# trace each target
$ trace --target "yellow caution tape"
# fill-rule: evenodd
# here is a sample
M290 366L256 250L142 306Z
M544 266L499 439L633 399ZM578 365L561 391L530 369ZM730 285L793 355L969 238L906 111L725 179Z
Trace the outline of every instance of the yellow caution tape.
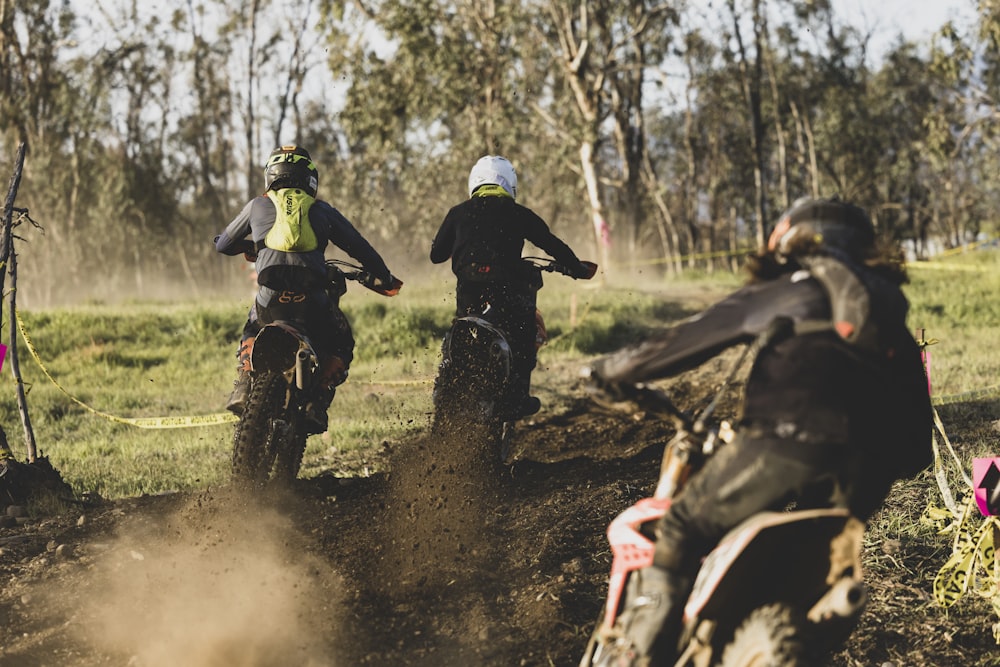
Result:
M962 478L966 485L971 489L973 488L973 481L971 476L967 473L961 460L951 443L945 430L943 423L937 410L932 408L934 424L938 431L941 435ZM936 465L943 467L936 444L936 437L931 439L935 449ZM956 508L952 507L952 511L956 519L960 516Z
M978 527L973 528L971 517L977 513L975 499L972 495L957 525L952 555L938 573L933 583L934 596L940 606L948 608L971 589L975 594L991 599L995 609L1000 605L1000 574L995 549L1000 529L1000 519L994 516L986 517Z
M663 264L668 264L693 260L718 258L739 257L745 256L754 252L754 249L747 248L740 250L729 250L668 256L646 260L639 260L626 263L625 266L630 267L647 266Z
M985 399L1000 396L1000 385L991 387L954 394L941 396L933 396L931 400L933 405L948 405L958 403Z
M25 328L19 311L15 313L21 336L32 357L43 373L54 386L75 403L91 413L113 422L149 429L183 428L223 424L235 422L238 418L230 413L221 413L199 416L128 418L119 417L93 408L72 395L57 382L42 362Z
M995 242L995 239L989 239L984 241L976 241L960 245L950 249L945 250L938 255L940 256L948 256L965 253L965 252L987 247Z
M421 378L423 379L403 380L371 380L367 381L368 386L369 385L400 386L413 386L430 384L434 382L434 378Z
M963 271L967 272L995 270L993 267L949 263L938 261L930 262L910 262L905 265L908 271L914 269L920 270L927 269L950 271Z
M974 242L943 251L930 261L915 261L907 263L907 268L926 268L947 270L970 271L989 270L989 267L982 267L963 265L949 264L942 262L937 258L948 257L983 248L992 244L996 240L992 239L986 241ZM727 250L667 256L645 260L639 260L623 264L627 267L633 267L675 263L703 259L742 257L756 252L755 248L746 247L741 249L733 250Z
M952 554L936 575L933 584L934 598L940 606L947 608L954 604L970 590L977 595L989 599L996 614L1000 618L1000 560L996 556L996 547L1000 539L1000 517L986 515L977 527L973 518L980 515L976 500L973 480L966 472L960 459L949 441L938 413L934 410L934 421L969 491L963 505L960 509L948 484L944 460L935 434L933 438L935 476L948 509L928 507L920 521L935 525L941 534L954 531ZM1000 621L991 626L995 641L1000 645Z

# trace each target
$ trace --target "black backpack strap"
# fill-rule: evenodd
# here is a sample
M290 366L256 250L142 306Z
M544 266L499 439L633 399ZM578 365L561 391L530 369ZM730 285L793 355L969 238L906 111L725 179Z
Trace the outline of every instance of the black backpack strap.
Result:
M858 275L843 262L831 257L818 256L800 259L811 275L821 284L828 295L831 307L832 327L845 341L865 348L876 349L878 344L878 335L876 323L871 315L871 299L868 287Z

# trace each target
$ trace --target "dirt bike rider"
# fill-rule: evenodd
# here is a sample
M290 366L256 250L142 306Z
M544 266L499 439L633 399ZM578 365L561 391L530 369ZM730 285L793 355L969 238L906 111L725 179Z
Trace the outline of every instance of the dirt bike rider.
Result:
M540 273L521 260L525 240L529 241L572 271L574 278L590 278L594 268L583 265L568 245L553 234L543 219L530 209L516 202L517 192L517 176L512 164L503 156L485 155L471 169L468 181L469 198L449 210L432 243L430 257L433 263L442 263L450 259L453 272L457 278L456 297L456 316L482 315L506 333L513 357L509 390L504 409L511 420L535 414L540 408L540 400L530 395L530 378L537 361L536 336L536 294L541 285Z
M316 401L306 407L306 416L310 432L324 432L328 422L327 412L335 392L335 387L345 381L353 358L354 340L349 322L339 307L340 291L331 287L324 256L327 245L332 243L360 262L381 284L388 285L393 278L381 257L347 219L327 202L317 199L318 171L307 150L296 145L284 145L271 152L264 169L265 193L250 200L215 240L216 251L231 256L242 254L256 261L258 292L243 332L239 355L238 376L226 408L237 414L242 414L249 392L249 357L254 339L262 326L276 320L298 320L303 322L322 363L322 389Z
M791 500L807 506L844 506L866 521L881 504L894 480L915 474L931 462L932 413L919 348L906 327L907 301L899 286L907 281L898 249L877 248L875 229L864 210L835 198L799 201L778 220L765 250L750 260L750 283L717 304L638 345L599 360L590 371L598 396L623 397L628 386L691 369L731 346L754 340L761 332L770 331L773 338L758 352L745 385L736 439L713 456L689 481L657 526L654 565L638 571L640 594L626 602L620 621L632 648L613 665L673 665L683 610L701 560L730 529L761 510L782 510Z

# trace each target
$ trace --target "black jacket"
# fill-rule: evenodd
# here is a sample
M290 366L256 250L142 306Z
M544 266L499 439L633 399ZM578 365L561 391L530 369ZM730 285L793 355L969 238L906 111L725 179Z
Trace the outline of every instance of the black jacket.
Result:
M762 349L754 359L744 392L741 423L770 435L798 442L837 442L879 450L871 453L895 473L911 474L931 463L932 416L926 378L918 347L905 324L906 301L899 289L854 266L867 288L878 333L876 345L869 350L846 341L832 329L785 335ZM697 366L732 345L751 342L780 316L800 325L831 320L831 301L826 289L803 269L765 282L749 284L700 314L686 320L641 343L598 361L593 371L607 382L633 383L671 376Z
M432 263L442 263L451 258L453 272L461 279L472 277L473 267L489 267L475 276L481 279L503 281L518 281L525 279L521 259L525 240L529 241L571 270L581 270L580 261L572 250L549 230L548 226L537 214L508 197L498 196L475 196L450 209L432 243L430 257Z

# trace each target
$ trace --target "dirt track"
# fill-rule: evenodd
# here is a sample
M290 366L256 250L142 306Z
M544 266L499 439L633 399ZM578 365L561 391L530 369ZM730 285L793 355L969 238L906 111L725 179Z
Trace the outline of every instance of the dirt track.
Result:
M449 442L426 435L388 447L388 475L347 479L321 477L301 481L294 493L260 499L253 505L228 497L225 489L101 503L0 532L0 665L6 667L118 665L163 666L281 665L576 666L602 601L610 558L603 532L617 511L650 492L660 452L671 431L658 422L595 412L582 400L521 428L518 461L498 476L482 466L468 442ZM927 533L925 537L869 542L865 554L872 600L859 628L832 664L841 666L998 664L989 626L994 620L983 601L964 598L948 617L930 600L931 580L951 549L946 539ZM893 496L889 510L916 522L934 486L928 475L923 496ZM674 395L691 387L678 383Z

